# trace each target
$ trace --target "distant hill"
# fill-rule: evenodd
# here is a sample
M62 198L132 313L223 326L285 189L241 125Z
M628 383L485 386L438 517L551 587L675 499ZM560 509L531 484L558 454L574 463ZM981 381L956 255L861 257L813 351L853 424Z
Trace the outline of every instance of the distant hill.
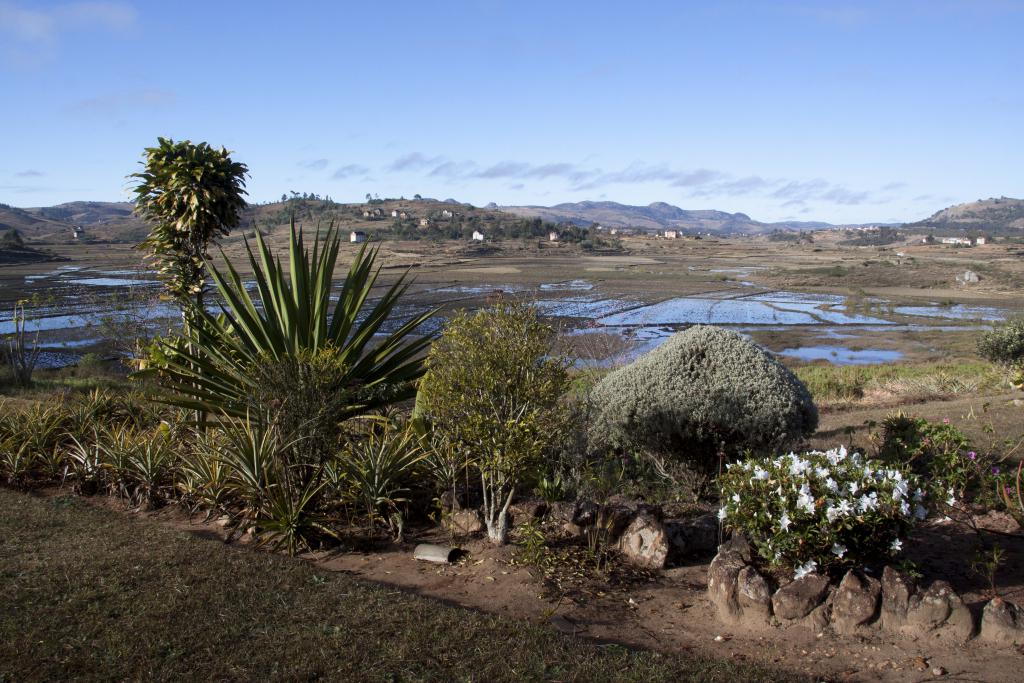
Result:
M607 227L631 227L649 231L676 229L723 234L759 234L780 230L810 230L832 227L828 222L793 222L765 223L757 221L743 213L731 213L715 210L688 210L663 202L657 202L644 206L627 205L609 201L583 201L575 203L564 203L549 207L539 206L501 206L499 210L526 217L537 217L555 222L573 222L583 226L598 223Z
M1004 197L999 197L955 205L939 211L926 219L913 223L908 223L905 227L926 228L942 232L950 232L981 231L997 235L1019 235L1024 232L1024 200Z

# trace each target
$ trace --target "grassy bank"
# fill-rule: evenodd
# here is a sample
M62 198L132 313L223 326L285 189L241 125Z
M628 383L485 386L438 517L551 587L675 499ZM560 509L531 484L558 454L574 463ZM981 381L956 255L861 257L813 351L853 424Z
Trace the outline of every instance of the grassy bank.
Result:
M854 365L844 366L827 364L802 366L795 369L797 376L806 384L818 406L826 408L861 402L880 402L893 401L909 404L922 401L935 400L999 390L1005 382L1005 374L988 362L976 361L972 362L913 364Z
M722 661L630 651L558 635L545 628L460 609L384 587L364 584L340 574L325 574L298 560L226 546L149 520L96 508L77 498L39 498L0 489L0 581L4 586L4 609L0 611L0 681L75 680L356 680L379 681L432 680L572 680L701 681L777 680L779 676Z

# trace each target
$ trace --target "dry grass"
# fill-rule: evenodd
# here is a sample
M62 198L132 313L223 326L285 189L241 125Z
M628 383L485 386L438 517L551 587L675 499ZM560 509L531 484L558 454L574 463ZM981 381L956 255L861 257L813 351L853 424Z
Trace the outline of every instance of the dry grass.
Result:
M0 681L123 680L598 681L696 681L779 680L783 676L733 663L680 654L672 657L558 635L546 628L457 608L387 587L362 583L342 574L325 574L298 560L228 546L146 520L99 508L72 497L37 498L0 489L0 582L4 587L4 606L0 613Z

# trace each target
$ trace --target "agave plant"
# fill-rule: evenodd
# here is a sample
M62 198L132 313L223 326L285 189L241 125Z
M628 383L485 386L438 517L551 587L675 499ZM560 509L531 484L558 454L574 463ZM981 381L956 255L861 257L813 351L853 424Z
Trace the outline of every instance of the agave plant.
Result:
M225 272L210 264L210 274L222 301L219 316L199 309L190 339L164 344L165 356L157 366L137 374L158 376L167 393L160 400L204 413L242 418L266 406L254 406L254 398L261 394L256 370L269 364L300 360L324 352L331 353L339 370L333 393L346 398L331 417L336 423L414 396L414 383L424 372L421 354L431 341L430 336L413 336L434 311L415 316L389 334L382 334L383 325L394 315L397 303L410 286L405 273L374 303L369 300L381 270L376 265L377 250L361 249L355 256L336 302L332 302L332 280L339 253L340 237L334 227L327 230L323 240L316 239L311 252L306 247L302 232L292 224L289 239L289 262L287 271L257 231L255 252L247 240L248 261L255 280L255 296L247 290L240 274L225 256Z

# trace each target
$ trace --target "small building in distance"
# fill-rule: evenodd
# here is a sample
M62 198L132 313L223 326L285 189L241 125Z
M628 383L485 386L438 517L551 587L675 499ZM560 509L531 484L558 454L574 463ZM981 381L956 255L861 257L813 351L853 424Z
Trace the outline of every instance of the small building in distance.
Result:
M664 230L664 237L668 239L676 239L680 237L680 232L676 230Z
M80 226L75 225L72 229L72 237L74 240L78 240L82 238L84 234L84 229Z
M974 243L979 246L984 245L987 243L987 238L983 236L980 236L976 238Z
M557 231L550 231L549 234L548 238L550 242L558 242L559 240L559 235Z
M476 229L472 234L472 240L477 241L484 241L485 237L483 233Z
M947 237L942 239L942 243L945 244L959 246L972 246L972 242L969 238L959 237Z
M443 209L440 214L442 219L450 219L454 217L454 213L450 210L446 209Z
M372 219L381 218L383 217L383 210L379 208L368 208L363 211L362 214L364 218Z
M430 220L427 218L421 218L419 221L419 226L424 228L430 226Z
M351 231L350 234L350 243L359 243L366 242L368 238L367 234L362 231Z

